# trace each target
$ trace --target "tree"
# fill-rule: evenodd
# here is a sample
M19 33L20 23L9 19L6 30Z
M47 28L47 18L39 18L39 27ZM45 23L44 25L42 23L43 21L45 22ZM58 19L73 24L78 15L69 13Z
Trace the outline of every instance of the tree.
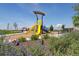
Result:
M79 16L73 16L73 22L74 26L79 27Z
M51 24L50 29L50 31L53 31L53 26Z
M16 31L18 28L18 26L16 22L13 24L13 25Z
M65 26L66 25L62 25L62 30L64 30Z
M9 22L7 25L7 30L9 30L10 26Z
M73 19L73 23L75 27L79 27L79 4L76 4L73 8L75 9L73 10L77 13L71 18Z

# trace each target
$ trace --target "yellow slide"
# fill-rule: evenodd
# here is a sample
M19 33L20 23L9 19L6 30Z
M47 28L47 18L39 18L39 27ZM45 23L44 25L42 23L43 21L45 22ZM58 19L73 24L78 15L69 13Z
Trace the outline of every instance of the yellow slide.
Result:
M41 34L42 30L42 20L38 20L38 28L36 33L34 34L38 35Z
M32 29L33 31L36 25L35 23L26 33L26 34L32 32Z
M25 33L29 33L33 31L35 34L36 35L42 34L41 33L42 29L41 31L42 21L40 20L38 20L38 24L34 24L29 30L29 31ZM35 30L37 29L37 31ZM36 27L37 25L37 28Z
M41 34L41 25L38 25L38 28L36 33L34 34L38 35Z
M39 35L41 32L41 25L35 25L37 24L33 25L30 29L29 32L33 30L35 33L35 35ZM37 31L34 30L36 30L35 27L38 26Z

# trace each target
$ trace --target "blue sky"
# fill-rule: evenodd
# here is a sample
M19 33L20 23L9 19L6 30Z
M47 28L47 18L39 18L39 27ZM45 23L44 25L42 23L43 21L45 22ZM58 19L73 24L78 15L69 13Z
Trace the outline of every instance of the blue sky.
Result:
M0 29L4 29L2 28L6 29L7 24L10 23L11 25L10 27L13 28L12 25L14 22L16 22L18 25L18 27L23 27L27 26L25 27L32 26L36 21L36 19L34 13L33 15L33 11L42 11L46 13L46 16L44 16L44 25L49 26L52 24L52 25L61 24L65 24L67 26L72 26L72 16L74 15L74 11L72 7L74 4L72 4L64 3L66 4L62 3L64 4L59 3L61 4L56 3L58 4L54 3L50 3L52 4L46 3L48 4L43 3L43 4L36 3L32 3L26 4L28 3L24 4L0 4Z

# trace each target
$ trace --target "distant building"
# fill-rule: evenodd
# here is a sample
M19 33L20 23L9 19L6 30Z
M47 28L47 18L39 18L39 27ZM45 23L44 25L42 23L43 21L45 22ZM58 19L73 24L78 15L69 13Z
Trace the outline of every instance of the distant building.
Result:
M63 24L57 24L56 26L55 24L53 31L56 32L61 32L59 33L66 32L71 32L75 29L72 27L64 27L64 29L62 28Z
M71 32L75 29L73 28L65 28L64 31L67 32Z

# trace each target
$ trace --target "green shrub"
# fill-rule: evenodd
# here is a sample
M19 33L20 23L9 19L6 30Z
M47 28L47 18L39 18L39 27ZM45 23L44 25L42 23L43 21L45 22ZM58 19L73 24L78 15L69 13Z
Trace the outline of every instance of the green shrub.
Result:
M0 45L2 45L4 40L5 36L1 36L3 37L0 37Z
M45 52L40 46L36 46L34 47L30 47L28 48L32 55L35 56L41 56L45 55L46 50Z
M65 56L63 55L79 55L79 33L77 32L73 32L68 34L67 34L59 38L55 38L55 37L50 38L49 43L49 48L51 54L52 52L52 55L56 55L56 56L61 55Z
M32 35L31 38L31 40L37 40L38 38L38 36L36 35Z
M37 45L25 47L20 47L22 46L18 47L20 46L17 47L15 46L1 45L0 46L0 55L27 55L40 56L51 55L55 56L53 55L58 56L71 56L69 55L74 56L79 56L79 32L73 32L69 33L57 38L58 37L52 37L48 38L47 43L49 44L45 46L46 45ZM38 38L38 36L34 35L30 38L32 38L32 40L37 40ZM22 37L18 40L21 42L24 42L25 40L26 39Z
M45 34L43 39L49 39L50 38L48 34Z
M24 47L21 48L19 47L7 45L0 45L0 56L22 56L27 55L26 52L27 54L26 50L28 49L23 49ZM25 52L25 53L24 54L24 52Z
M19 37L19 42L25 42L27 40L23 37L21 37L20 39Z
M3 38L0 38L0 42L3 42Z

